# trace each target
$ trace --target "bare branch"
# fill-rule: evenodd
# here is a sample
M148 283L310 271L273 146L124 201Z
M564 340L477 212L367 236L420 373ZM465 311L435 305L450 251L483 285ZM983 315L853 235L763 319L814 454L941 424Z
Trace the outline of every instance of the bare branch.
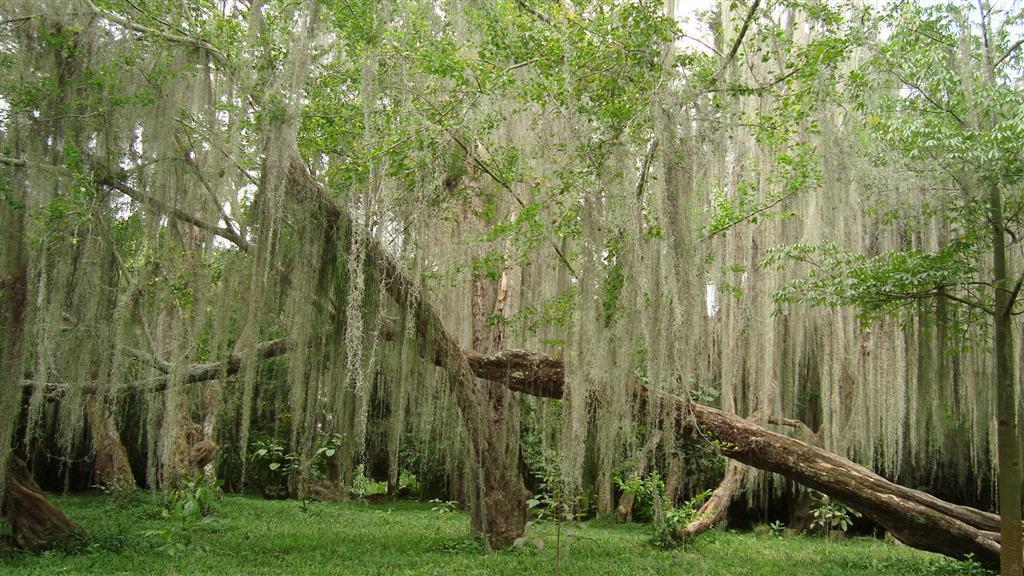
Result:
M734 41L718 73L719 74L734 60L753 20L761 0L754 0L751 5L747 13L737 37Z
M96 178L96 183L116 190L138 202L150 205L158 211L176 219L205 230L230 242L243 251L248 251L249 243L233 229L213 225L192 214L171 206L130 186L124 182L115 178L101 175Z
M131 198L137 202L150 205L158 211L177 220L185 222L223 238L237 246L240 250L247 251L249 247L248 242L240 235L232 229L213 225L194 215L177 208L170 206L163 202L130 186L122 180L97 171L94 177L95 184L113 189ZM20 168L33 168L64 175L65 170L59 167L41 163L33 162L18 158L0 157L0 164Z
M1001 63L1012 55L1024 42L1024 38L1017 41L1008 48L1002 55L997 58L993 64L993 68L998 67Z

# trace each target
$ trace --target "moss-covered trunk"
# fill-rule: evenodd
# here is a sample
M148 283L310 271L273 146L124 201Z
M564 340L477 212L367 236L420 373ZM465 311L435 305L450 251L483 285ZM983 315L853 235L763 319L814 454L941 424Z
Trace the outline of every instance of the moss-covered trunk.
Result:
M21 549L36 552L58 547L78 535L81 531L61 510L48 501L29 473L23 460L15 456L11 456L6 475L2 510L9 524L14 542Z
M136 481L132 472L125 447L122 442L108 402L95 395L90 395L87 400L86 413L95 458L93 468L95 481L109 491L122 492L133 490L136 486Z

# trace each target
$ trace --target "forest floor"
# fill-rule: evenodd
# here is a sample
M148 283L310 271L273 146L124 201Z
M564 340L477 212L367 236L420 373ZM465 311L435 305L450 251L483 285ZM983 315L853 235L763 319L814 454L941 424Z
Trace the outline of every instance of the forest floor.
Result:
M156 497L143 493L124 503L100 495L73 495L55 498L58 504L91 535L74 550L36 555L20 554L0 560L0 573L9 576L66 574L197 575L390 575L394 574L441 575L509 575L554 574L560 558L560 574L567 575L807 575L914 575L943 576L981 574L968 565L873 538L859 537L828 543L821 537L779 537L727 531L706 533L683 548L664 550L651 545L651 526L593 521L562 528L561 544L556 550L556 526L548 523L531 524L528 543L519 548L485 555L480 544L468 536L468 519L462 511L451 511L438 503L403 501L370 504L360 501L334 503L262 500L254 497L228 496L215 501L212 514L201 523L186 523L167 516Z

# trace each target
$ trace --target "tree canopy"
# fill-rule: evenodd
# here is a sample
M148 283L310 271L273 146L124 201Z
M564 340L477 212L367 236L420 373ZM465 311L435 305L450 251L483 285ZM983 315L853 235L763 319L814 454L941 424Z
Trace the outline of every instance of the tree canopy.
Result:
M330 496L360 477L376 477L397 491L403 470L473 510L473 526L501 548L517 540L538 485L572 513L612 514L631 475L664 477L653 516L727 477L756 507L792 491L791 474L700 428L713 420L757 436L761 426L802 439L901 484L1003 515L1001 541L987 516L981 528L1011 574L1020 572L1020 341L1024 263L1024 100L1020 8L1016 3L767 1L682 3L602 0L246 0L9 0L0 10L0 491L11 454L61 473L67 488L83 475L75 462L94 460L96 481L169 489L204 472L237 491L272 486L290 496ZM756 429L691 409L687 402L746 418ZM727 467L719 452L767 471Z

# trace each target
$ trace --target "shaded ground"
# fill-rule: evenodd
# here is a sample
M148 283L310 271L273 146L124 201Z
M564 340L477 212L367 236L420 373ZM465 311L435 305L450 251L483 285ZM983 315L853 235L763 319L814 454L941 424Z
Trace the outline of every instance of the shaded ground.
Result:
M468 521L464 513L441 511L439 504L407 501L369 505L363 502L331 503L262 500L231 495L217 501L210 521L189 529L162 515L158 498L143 494L129 503L115 504L107 497L76 495L55 500L93 536L75 554L56 552L38 556L20 555L0 561L0 573L11 576L66 574L294 575L499 574L519 576L556 573L555 526L548 524L530 526L528 533L531 541L522 548L484 555L480 545L468 537ZM562 531L561 575L622 574L737 576L742 575L930 575L963 575L979 573L941 557L870 538L854 538L828 544L819 537L778 537L716 531L702 536L684 549L662 550L650 546L650 526L591 522Z

